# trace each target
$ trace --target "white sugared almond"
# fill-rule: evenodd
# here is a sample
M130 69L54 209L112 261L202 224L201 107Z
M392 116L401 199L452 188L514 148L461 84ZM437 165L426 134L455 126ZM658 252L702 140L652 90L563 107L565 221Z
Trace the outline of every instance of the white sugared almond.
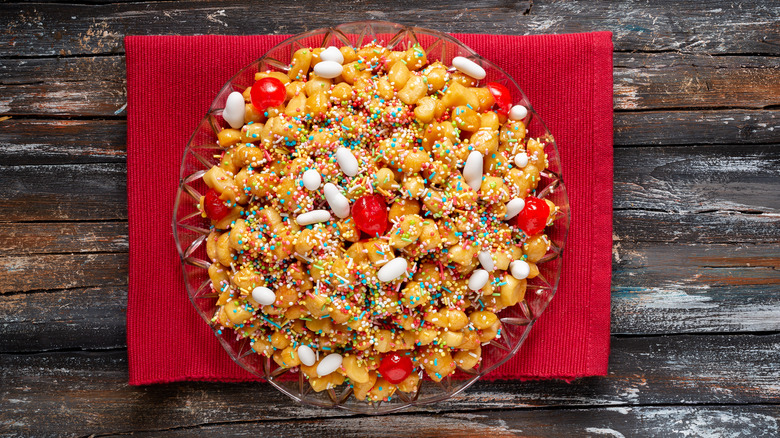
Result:
M522 151L516 155L514 159L515 165L519 168L523 168L527 165L529 160L528 157L527 153L524 151Z
M389 282L395 280L406 272L408 266L408 262L403 258L401 257L397 257L392 260L388 262L379 270L377 274L377 278L382 282Z
M328 375L332 373L338 369L341 365L343 359L341 355L337 353L332 353L322 359L318 365L316 369L318 376L323 377Z
M525 119L528 114L528 111L526 107L521 105L514 105L509 112L509 119L516 121Z
M522 260L515 260L510 265L510 271L512 276L519 280L527 278L530 273L530 267L528 263Z
M240 129L244 126L245 112L245 101L241 92L233 91L227 98L222 114L224 120L234 129Z
M264 287L257 287L253 289L251 294L253 299L260 304L264 306L274 304L276 300L276 296L274 292L268 288Z
M302 177L303 183L306 188L311 191L316 190L320 187L322 181L321 174L317 170L313 169L309 169L304 172Z
M301 345L297 348L297 352L300 360L304 365L308 366L312 366L316 361L316 357L315 353L309 346L305 345Z
M333 183L326 183L323 190L327 202L334 214L340 218L347 218L350 214L350 206L349 201Z
M493 261L491 253L488 251L481 251L478 256L479 261L482 266L486 271L491 272L495 269L495 265Z
M511 200L506 204L506 212L504 220L509 220L513 218L522 211L525 205L524 199L520 198L515 198Z
M452 65L461 72L478 80L484 79L486 77L486 73L483 68L473 61L464 57L458 56L452 59Z
M337 162L342 172L348 176L353 177L357 174L359 167L358 162L356 158L352 152L348 149L344 147L339 147L336 152L336 156Z
M331 215L329 211L325 210L314 210L298 215L295 220L298 225L304 226L313 224L318 223L326 222L331 219Z
M343 70L343 66L339 63L334 61L321 61L315 65L313 69L315 74L320 77L330 79L335 78L341 74Z
M479 269L474 271L470 277L468 281L468 287L473 291L477 291L481 289L486 285L489 280L489 272L483 269Z
M472 151L467 158L463 170L463 175L466 182L474 191L478 191L482 183L483 169L483 154L477 151Z
M344 60L343 54L341 52L338 48L334 46L330 46L324 50L320 54L320 59L323 61L331 61L336 62L339 64L343 64Z

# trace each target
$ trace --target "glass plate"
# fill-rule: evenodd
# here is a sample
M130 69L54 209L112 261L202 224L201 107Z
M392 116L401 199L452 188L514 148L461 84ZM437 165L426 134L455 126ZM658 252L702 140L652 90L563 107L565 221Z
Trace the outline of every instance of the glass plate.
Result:
M522 345L532 327L555 294L562 269L562 253L569 227L570 215L568 199L562 176L560 157L554 139L517 83L501 69L449 35L431 30L378 21L361 21L307 32L290 38L268 51L264 56L238 72L220 91L207 114L193 134L184 152L180 170L180 182L173 214L173 230L182 265L188 296L205 323L210 325L216 310L216 295L211 289L207 270L210 264L204 244L210 225L200 214L197 207L200 196L208 190L201 176L218 160L212 157L223 150L217 144L217 132L228 126L221 116L228 95L235 90L240 92L254 83L254 73L267 70L286 71L295 51L305 47L351 46L355 48L374 40L389 48L403 50L419 42L431 62L437 60L449 66L456 55L469 58L483 67L488 74L477 86L490 82L499 82L510 90L517 104L525 105L530 111L526 121L530 136L544 141L549 164L537 189L537 197L549 199L561 208L558 217L546 231L551 243L550 249L538 264L540 275L528 281L525 299L514 306L502 310L499 315L502 324L501 335L482 348L482 361L477 367L449 376L437 383L424 378L415 393L396 392L391 401L371 403L359 401L350 396L352 391L348 384L317 393L313 391L303 375L295 368L289 370L278 367L274 361L252 351L248 338L237 338L232 330L220 331L213 327L216 336L232 359L252 374L262 377L290 398L306 404L367 414L380 414L445 400L461 392L512 357Z

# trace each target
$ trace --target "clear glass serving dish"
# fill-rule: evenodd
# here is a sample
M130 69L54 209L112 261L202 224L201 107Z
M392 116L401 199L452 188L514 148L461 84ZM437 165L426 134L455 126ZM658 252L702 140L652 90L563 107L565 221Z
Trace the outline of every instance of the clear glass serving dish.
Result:
M488 82L499 82L510 90L517 104L525 105L529 111L529 136L543 139L549 163L537 190L537 197L549 199L561 208L558 217L546 231L551 242L550 249L539 263L540 276L529 280L524 300L500 312L503 334L482 348L482 362L473 369L458 372L437 383L423 378L416 392L407 394L398 391L390 402L367 403L350 397L351 389L348 384L317 393L313 391L303 375L297 368L289 369L279 368L274 361L252 351L248 338L237 338L232 330L213 331L226 351L235 362L253 374L261 377L292 399L306 404L367 414L380 414L445 400L461 392L512 357L518 350L556 292L562 268L562 253L569 227L570 214L566 189L562 179L560 156L554 139L517 83L500 68L451 36L437 31L378 21L362 21L311 31L290 38L279 44L259 59L237 73L220 91L207 114L193 134L184 152L180 170L180 182L173 214L173 230L182 265L188 296L205 323L210 325L216 310L217 294L212 291L207 271L210 264L205 249L205 239L209 232L209 222L201 216L197 207L200 197L208 189L201 177L217 160L213 156L222 150L217 144L217 132L228 126L221 116L228 95L233 91L242 91L254 83L255 72L269 70L286 71L295 51L305 47L351 46L355 48L374 40L389 48L405 49L419 42L429 61L438 60L448 66L456 55L469 58L483 67L488 75L478 86Z

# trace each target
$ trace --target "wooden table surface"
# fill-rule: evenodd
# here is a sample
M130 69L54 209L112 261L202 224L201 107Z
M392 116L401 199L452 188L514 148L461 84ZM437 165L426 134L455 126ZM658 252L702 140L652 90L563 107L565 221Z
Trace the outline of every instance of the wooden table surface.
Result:
M158 436L283 435L392 436L778 436L780 432L780 65L780 3L776 1L568 1L438 0L295 2L201 1L155 2L84 0L87 4L10 2L0 6L0 241L0 435L37 436L136 434ZM125 320L127 290L126 99L123 36L127 34L230 34L293 33L360 19L383 19L453 32L532 34L611 30L614 34L615 175L612 295L612 347L609 376L568 382L482 382L447 403L379 418L297 406L266 384L181 383L137 388L128 386Z

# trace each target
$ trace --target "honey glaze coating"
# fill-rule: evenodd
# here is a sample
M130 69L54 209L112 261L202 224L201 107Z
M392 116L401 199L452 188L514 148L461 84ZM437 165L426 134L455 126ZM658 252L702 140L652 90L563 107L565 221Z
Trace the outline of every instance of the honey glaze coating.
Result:
M297 50L287 72L258 72L255 84L242 92L243 104L232 94L224 128L219 133L220 161L203 175L211 198L201 198L200 209L213 225L207 243L212 288L219 296L212 325L251 339L253 350L286 368L299 368L316 392L349 382L357 400L390 400L396 391L415 392L423 375L437 382L458 369L468 370L480 364L482 346L501 334L500 310L524 300L526 281L539 275L537 264L551 246L544 230L557 217L558 207L534 195L548 163L543 140L528 138L526 110L512 106L505 87L479 85L485 71L470 59L458 59L454 67L429 61L419 45L402 51L388 49L374 42L355 50L346 46ZM526 235L521 225L531 223L536 234Z

